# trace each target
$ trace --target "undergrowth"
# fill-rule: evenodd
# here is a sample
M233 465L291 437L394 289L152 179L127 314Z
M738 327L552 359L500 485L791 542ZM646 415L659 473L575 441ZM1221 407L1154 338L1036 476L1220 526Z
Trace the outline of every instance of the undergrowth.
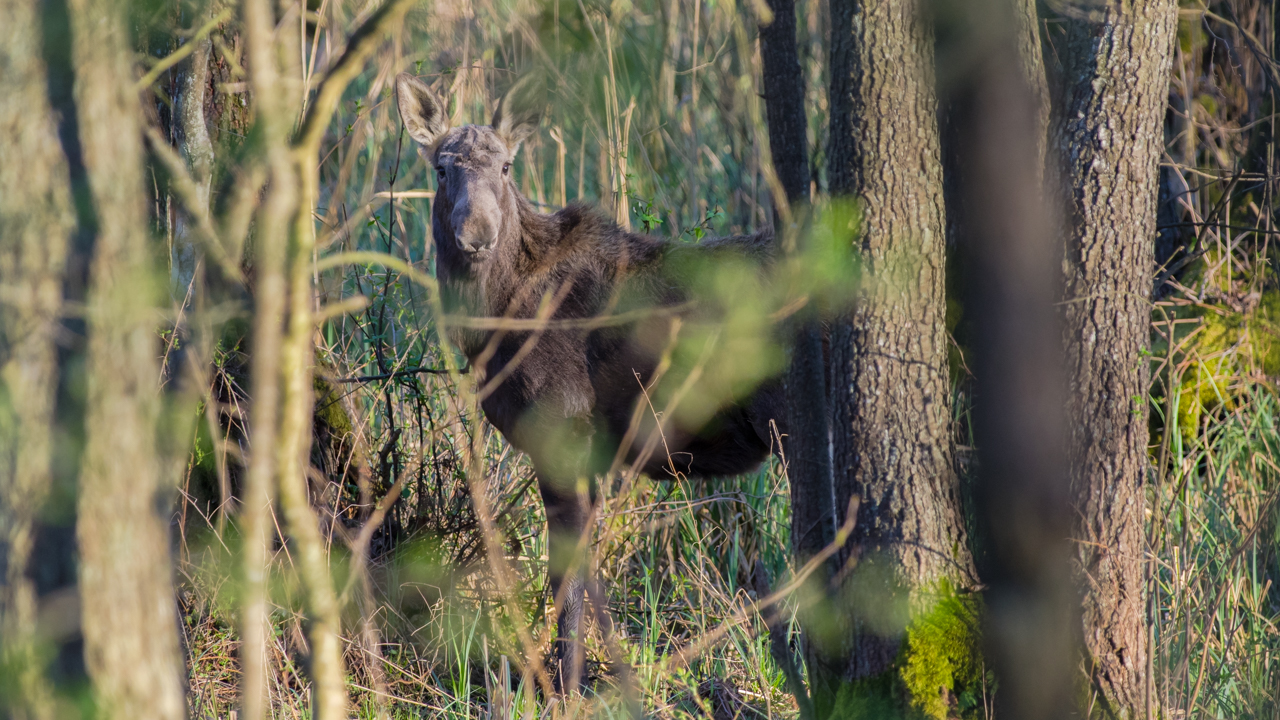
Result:
M1280 293L1274 273L1272 159L1261 162L1243 130L1263 122L1262 72L1236 30L1185 2L1171 98L1157 255L1162 263L1148 356L1152 371L1151 469L1147 489L1150 697L1163 717L1280 718L1280 588L1280 426ZM529 628L536 657L546 657L553 628L542 511L529 464L483 424L450 376L424 295L406 277L381 267L357 266L318 279L327 307L362 295L368 305L329 318L319 327L312 495L320 514L342 603L350 691L358 717L543 718L549 709L517 630ZM432 271L428 216L434 175L402 138L388 79L410 67L449 101L460 122L486 122L500 92L535 55L556 65L565 101L525 145L512 173L526 196L543 208L588 201L645 230L688 241L710 234L746 232L771 223L748 98L757 72L755 49L736 35L733 3L637 2L605 3L427 3L408 15L401 36L349 90L325 147L318 214L320 251L377 250ZM651 718L798 716L755 610L757 560L776 587L789 579L789 490L783 466L776 460L753 475L710 481L607 478L590 551L606 590L611 634L589 622L589 691L552 712L622 718L633 701ZM235 503L249 440L244 436L246 328L230 323L223 333L179 513L180 583L193 717L226 717L238 705L238 546ZM900 668L899 687L967 686L969 695L922 697L916 707L931 717L991 717L990 682L973 651L979 607L945 592L939 607L909 628L906 643L937 648ZM272 564L269 694L273 717L307 716L306 633L289 546L277 544ZM825 4L801 0L800 38L815 194L822 195L825 100ZM489 562L467 475L469 450L478 430L484 475L480 480L499 531L502 554L518 582L511 596L502 593ZM956 437L967 438L964 356L956 349ZM331 47L352 9L335 1L317 47ZM1246 0L1236 15L1263 24L1270 6ZM960 443L960 472L969 473L970 442ZM169 260L174 278L189 276L176 255ZM849 699L851 717L877 715ZM701 651L686 662L679 652L692 646Z

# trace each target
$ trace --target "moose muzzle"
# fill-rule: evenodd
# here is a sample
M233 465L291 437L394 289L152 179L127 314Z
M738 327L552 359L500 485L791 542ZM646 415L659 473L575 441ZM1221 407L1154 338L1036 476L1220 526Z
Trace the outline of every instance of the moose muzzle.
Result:
M501 214L495 194L484 188L465 188L455 203L451 218L455 236L462 250L471 255L476 255L492 248L496 240L501 223Z

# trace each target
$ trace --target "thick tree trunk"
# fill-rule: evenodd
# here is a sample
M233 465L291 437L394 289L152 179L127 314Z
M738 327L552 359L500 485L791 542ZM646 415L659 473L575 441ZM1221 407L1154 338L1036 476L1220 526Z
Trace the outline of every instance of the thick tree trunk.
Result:
M862 599L854 604L854 635L847 676L856 679L876 679L896 667L904 634L904 612L915 616L929 608L930 593L945 581L953 587L969 587L973 581L972 561L963 525L949 429L950 392L944 322L944 209L933 68L933 41L918 0L892 0L872 3L833 0L830 178L833 195L857 195L864 201L861 234L857 241L864 266L864 284L858 309L832 335L836 509L842 511L854 495L862 499L851 544L859 565L848 585Z
M808 315L800 318L794 336L786 381L788 402L785 450L791 493L793 551L798 567L835 540L835 521L829 423L821 329L816 318ZM773 21L760 27L763 84L773 168L785 193L786 209L774 209L775 231L783 246L794 251L800 239L797 225L808 211L809 187L803 74L798 59L794 0L769 0ZM828 611L821 605L799 615L805 634L804 648L812 699L823 716L834 701L841 676L836 658L815 637L814 614ZM826 567L809 580L819 595L824 593L832 573ZM803 716L812 716L813 708L800 691L796 692ZM777 658L783 667L789 667L790 658Z
M1148 365L1142 354L1148 338L1159 158L1177 12L1174 0L1111 1L1091 8L1087 17L1065 19L1060 102L1056 102L1049 151L1063 173L1062 188L1067 224L1065 326L1070 393L1072 477L1077 513L1075 562L1084 596L1083 626L1089 687L1118 717L1135 717L1145 711L1147 689L1143 557L1144 499L1142 485L1147 469Z
M7 299L0 304L0 567L5 568L0 580L0 716L22 719L52 717L52 707L37 647L37 587L29 575L37 519L51 487L52 429L57 372L55 340L60 320L63 271L69 239L75 224L66 170L47 96L47 82L41 45L40 3L30 0L0 0L0 158L0 272Z
M184 682L172 577L169 526L172 492L160 475L156 446L160 375L155 311L160 285L153 268L145 214L139 101L135 90L124 5L106 0L70 0L70 11L76 84L76 102L86 175L97 228L89 282L85 445L79 485L77 531L86 662L100 708L111 718L181 718L185 716Z

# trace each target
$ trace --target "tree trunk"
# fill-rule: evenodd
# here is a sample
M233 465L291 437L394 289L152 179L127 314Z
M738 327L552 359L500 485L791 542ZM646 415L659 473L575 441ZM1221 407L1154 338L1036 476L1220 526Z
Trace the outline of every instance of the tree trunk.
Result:
M1083 621L1087 673L1091 692L1118 717L1135 717L1145 711L1147 690L1143 560L1144 476L1147 471L1148 365L1142 353L1148 338L1159 158L1163 145L1162 120L1166 105L1177 9L1174 0L1111 1L1091 8L1089 16L1065 18L1060 99L1055 108L1049 151L1060 168L1067 225L1065 326L1070 393L1072 479L1077 515L1075 563L1084 594Z
M184 718L185 714L184 682L172 578L169 527L172 492L160 475L156 444L160 375L155 314L160 284L152 266L144 203L140 114L124 6L109 0L71 0L68 5L73 39L72 57L76 74L75 96L85 170L97 228L90 270L86 401L86 439L79 483L77 531L86 661L98 705L110 718Z
M1015 0L1003 12L1011 26L1006 30L994 31L988 18L972 4L950 0L927 0L940 29L937 62L943 161L948 245L951 250L963 254L961 239L968 231L965 227L968 184L967 167L959 158L961 137L952 94L967 92L965 85L973 80L974 72L982 62L980 56L994 46L1012 42L1013 56L1002 59L1020 69L1033 110L1034 169L1037 185L1043 180L1047 136L1051 109L1048 82L1039 32L1036 0ZM962 274L947 278L953 297L963 296L967 288L960 287L967 278ZM966 338L958 337L959 344L966 345Z
M858 565L844 587L851 593L854 627L847 677L872 682L898 667L908 619L929 612L934 591L967 588L973 584L972 562L964 529L951 450L950 395L944 315L944 209L933 68L933 42L918 0L895 0L873 3L833 0L830 175L832 194L859 196L864 204L859 247L864 271L859 305L848 320L839 324L832 336L835 488L838 513L857 495L861 500L850 550ZM931 700L913 696L918 706Z
M784 445L791 491L792 542L797 568L835 540L835 514L823 350L820 324L811 313L799 318L794 336L787 376L787 437ZM785 208L774 208L775 232L783 246L795 251L799 222L808 211L809 187L803 76L798 58L794 0L769 0L772 22L760 28L763 84L773 168L785 193ZM812 699L821 717L825 717L834 701L841 670L822 642L817 642L813 614L827 611L822 605L801 613L800 620L805 633L804 649ZM823 594L831 576L829 567L815 573L809 581L819 596ZM813 717L814 709L801 690L795 691L804 717ZM790 666L790 657L777 658L782 667Z
M946 97L951 128L948 161L964 175L946 179L954 190L946 209L966 218L955 241L966 279L965 310L971 316L968 365L974 369L972 425L979 455L971 492L984 560L979 567L985 586L984 657L997 676L996 714L1003 719L1051 720L1075 717L1078 610L1070 566L1072 514L1066 462L1062 336L1056 303L1060 298L1060 235L1042 189L1047 120L1045 82L1034 21L1034 5L1024 0L935 0L948 27L940 29L939 63L950 72L939 80L940 93Z
M55 340L61 313L62 277L70 235L75 225L66 171L47 94L47 81L41 47L40 3L29 0L0 0L0 158L0 275L6 287L6 301L0 304L0 567L5 568L0 580L0 716L28 719L51 717L53 709L37 648L37 588L29 573L37 520L51 487L52 429L57 372Z

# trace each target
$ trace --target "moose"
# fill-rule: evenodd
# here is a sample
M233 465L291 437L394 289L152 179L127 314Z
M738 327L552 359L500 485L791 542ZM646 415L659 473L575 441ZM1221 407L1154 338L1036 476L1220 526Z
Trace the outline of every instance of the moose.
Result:
M431 217L438 280L447 311L464 317L545 321L545 327L447 327L448 335L479 375L495 385L480 401L486 419L532 462L548 525L549 581L559 606L552 662L556 690L569 693L582 681L583 653L580 638L586 576L575 556L597 493L597 479L621 459L651 476L719 477L753 471L774 450L774 432L785 436L783 387L778 368L740 395L697 417L658 420L640 404L651 390L681 319L696 316L688 268L721 260L752 263L763 272L776 252L772 231L686 243L629 232L591 208L576 203L551 214L540 213L518 190L510 171L520 143L536 130L545 101L536 97L536 83L520 81L500 99L490 125L451 127L444 103L425 84L407 72L396 76L397 102L403 126L439 179ZM659 434L664 452L645 454Z

